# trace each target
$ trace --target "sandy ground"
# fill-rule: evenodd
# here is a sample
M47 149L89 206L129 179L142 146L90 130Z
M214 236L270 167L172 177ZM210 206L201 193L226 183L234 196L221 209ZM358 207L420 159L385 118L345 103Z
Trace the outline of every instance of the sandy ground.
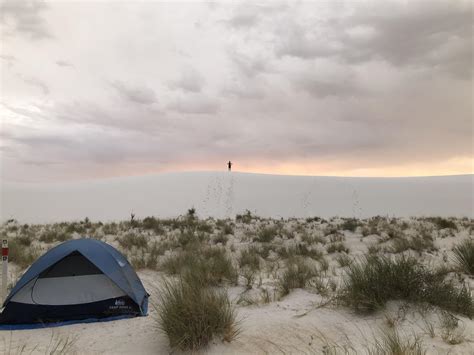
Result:
M384 328L395 326L403 337L411 337L416 335L421 338L428 354L474 354L474 321L458 314L459 330L463 335L463 341L456 345L451 345L442 340L439 312L433 310L424 313L415 307L398 302L390 302L384 310L368 316L361 315L339 305L326 304L327 299L323 297L314 289L295 289L287 296L266 304L243 305L237 303L245 291L241 281L239 286L227 287L228 294L236 306L241 331L237 339L230 343L223 343L217 340L201 352L209 354L279 354L350 353L365 353ZM138 273L151 297L148 316L107 322L69 325L60 327L31 330L5 331L0 332L0 349L4 353L49 353L58 343L61 350L64 339L70 341L64 352L82 354L154 354L181 353L170 349L167 338L157 327L156 312L152 304L158 302L157 290L165 274L158 271L140 269ZM472 236L471 226L450 234L445 231L433 231L436 251L424 251L417 256L427 265L447 265L452 262L451 251L453 246ZM384 236L372 235L362 236L359 230L355 232L344 231L344 243L350 250L349 255L355 259L366 253L369 246L381 240ZM248 245L245 235L258 228L258 223L273 223L267 220L247 225L236 225L235 233L230 238L226 247L233 256ZM340 284L345 270L336 263L336 254L324 254L329 262L329 275ZM249 292L255 294L263 287L273 287L274 281L268 273L262 272L262 283ZM285 228L291 230L300 222L287 220ZM309 223L306 228L316 233L321 226ZM282 246L293 242L289 238L274 241ZM115 235L102 238L117 246ZM467 284L474 290L474 278L466 277ZM428 324L432 325L435 336L430 336Z
M175 217L193 205L201 215L222 218L231 217L248 209L258 215L277 218L318 216L326 218L337 216L365 218L377 215L404 217L413 216L474 217L473 198L474 175L447 176L442 177L366 178L307 176L292 176L218 172L192 172L188 173L168 173L147 176L119 178L72 183L52 184L2 183L0 198L0 222L13 217L25 223L57 222L82 219L86 217L106 221L127 219L132 211L138 216L148 216Z

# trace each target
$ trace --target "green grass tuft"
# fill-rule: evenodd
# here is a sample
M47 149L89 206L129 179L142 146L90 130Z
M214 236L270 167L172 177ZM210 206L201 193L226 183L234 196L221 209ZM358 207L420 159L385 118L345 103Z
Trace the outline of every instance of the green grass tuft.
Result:
M469 291L466 287L455 287L452 282L445 281L442 275L426 269L413 258L402 257L394 259L378 256L369 256L363 262L351 264L348 268L345 280L345 286L341 298L347 305L359 311L373 311L383 307L388 300L404 300L412 302L429 304L450 311L466 315L471 318L474 314L474 303Z
M191 282L181 279L177 282L165 281L159 292L160 301L157 307L158 315L158 326L168 337L171 347L186 350L196 350L207 346L215 337L225 341L232 341L238 333L235 309L232 305L225 291L212 288L202 284L197 280Z
M474 240L468 239L453 248L455 261L461 270L470 275L474 275Z

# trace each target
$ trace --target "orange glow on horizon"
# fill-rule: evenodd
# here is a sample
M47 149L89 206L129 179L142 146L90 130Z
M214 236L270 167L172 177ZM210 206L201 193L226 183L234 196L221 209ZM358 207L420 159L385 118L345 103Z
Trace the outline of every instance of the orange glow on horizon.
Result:
M345 164L342 162L321 164L309 163L294 163L262 164L255 162L242 162L237 159L233 161L233 171L237 172L261 174L287 175L306 176L330 176L353 177L405 177L428 176L442 176L455 175L474 174L474 158L458 158L438 163L429 163L423 164L417 163L394 166L382 166L370 168L343 168ZM158 169L154 166L143 166L137 169L126 168L127 173L119 175L132 175L136 176L150 174L178 172L209 171L227 171L226 161L224 161L220 164L213 163L207 164L200 162L189 164L176 164L162 169Z

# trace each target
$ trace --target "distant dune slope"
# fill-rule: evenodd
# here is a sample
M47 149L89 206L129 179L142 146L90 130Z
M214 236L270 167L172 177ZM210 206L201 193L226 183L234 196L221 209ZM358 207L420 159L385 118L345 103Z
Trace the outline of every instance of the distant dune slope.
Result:
M376 215L402 216L441 216L474 217L473 192L474 175L435 177L395 178L363 178L288 176L219 172L193 172L189 173L168 173L150 176L119 178L72 183L50 184L2 183L0 219L15 218L22 222L47 222L82 219L88 217L94 220L110 220L127 219L132 211L140 218L150 215L162 217L172 217L185 213L188 208L195 207L200 216L231 217L247 209L262 216L275 217L343 216L364 218Z

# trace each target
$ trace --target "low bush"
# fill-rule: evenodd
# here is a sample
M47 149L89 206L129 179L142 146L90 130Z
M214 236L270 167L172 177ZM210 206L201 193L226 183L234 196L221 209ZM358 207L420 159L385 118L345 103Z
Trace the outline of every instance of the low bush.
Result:
M72 237L69 233L61 231L59 231L55 229L51 229L42 233L39 239L42 242L48 243L59 242L63 242L72 238Z
M455 261L459 268L468 274L474 275L474 240L468 239L453 248Z
M259 249L254 246L252 246L247 249L242 250L238 259L238 263L240 268L247 267L255 271L260 269L260 258L258 250Z
M189 282L182 279L176 282L166 281L159 291L160 301L157 306L158 316L158 327L167 335L171 347L186 350L195 350L207 346L211 340L217 337L224 341L232 341L238 333L238 329L235 310L230 301L225 291L208 287L198 282Z
M337 242L333 243L330 243L327 247L326 249L329 254L331 254L337 252L342 252L349 253L349 249L347 248L343 242Z
M357 219L351 218L349 219L345 219L341 227L342 230L347 230L352 232L356 232L355 231L359 225L359 223Z
M404 300L412 302L423 303L439 307L446 310L470 316L474 315L474 303L469 291L466 287L455 287L452 282L445 281L441 275L426 269L413 258L401 257L395 259L379 256L369 256L363 262L353 263L348 267L344 289L341 295L342 300L349 306L359 311L373 311L382 307L390 300Z
M311 266L302 258L294 258L287 261L287 268L283 274L280 277L278 281L280 290L282 296L289 294L292 289L299 288L304 288L308 283L311 279L317 275L316 269Z
M142 228L146 230L152 230L155 234L160 235L165 233L165 229L162 224L160 220L154 217L145 217L141 223Z
M11 239L9 242L9 261L17 265L22 269L24 269L32 264L39 256L39 252L36 248L29 246L25 246L20 243L15 239Z
M172 275L179 275L185 279L199 279L201 283L214 286L220 284L225 281L236 284L238 275L224 249L216 247L211 247L194 250L185 250L180 252L175 255L169 257L163 262L162 267L166 272Z
M134 247L138 249L141 248L147 248L148 244L147 238L146 237L142 235L138 235L131 232L130 232L117 239L118 242L121 247L125 250L129 250L133 248Z
M387 355L422 355L426 354L426 350L424 348L421 339L415 335L413 338L407 338L403 339L400 335L396 329L388 329L383 331L382 331L378 338L375 339L375 343L372 347L368 349L367 353L370 355L378 355L382 354Z
M257 232L257 236L253 239L256 241L263 243L268 243L272 241L275 237L277 235L278 231L276 227L263 227Z
M439 228L437 229L445 229L447 228L457 230L457 226L455 222L451 220L440 217L434 217L430 218L427 218L428 221L433 223L434 224Z
M277 253L283 258L292 258L296 256L302 256L309 257L315 260L316 260L320 259L323 255L323 254L320 250L316 249L310 249L304 244L299 244L301 243L287 247L282 247L277 250Z

